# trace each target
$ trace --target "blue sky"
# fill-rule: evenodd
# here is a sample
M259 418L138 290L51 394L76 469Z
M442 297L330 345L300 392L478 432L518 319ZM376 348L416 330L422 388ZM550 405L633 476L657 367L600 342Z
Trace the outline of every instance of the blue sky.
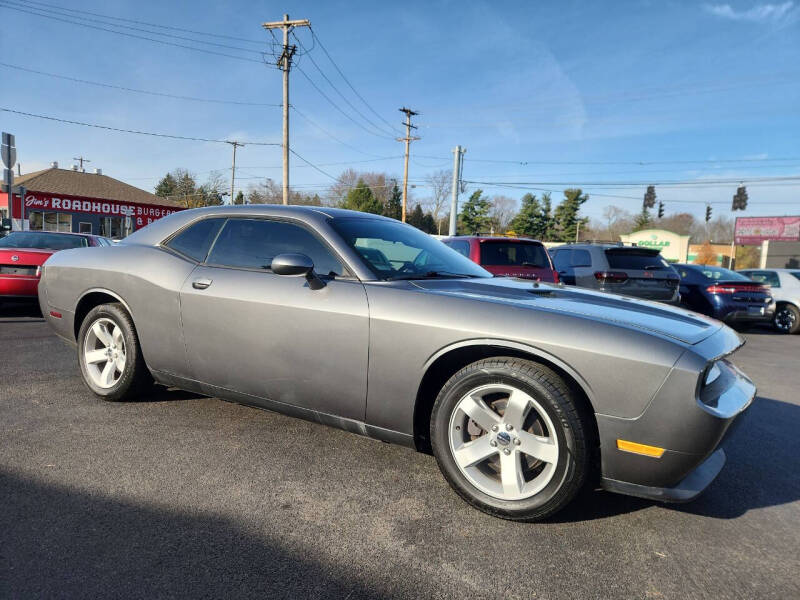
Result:
M295 32L310 54L300 57L292 78L291 103L326 131L292 114L292 149L334 177L346 166L402 174L402 148L384 122L399 126L403 104L421 112L416 119L421 140L413 144L410 176L416 197L426 196L425 175L452 165L452 149L457 143L467 148L463 177L489 193L519 197L527 190L555 190L579 184L592 196L584 212L598 218L609 203L637 212L647 182L655 183L668 212L688 211L700 217L706 202L715 202L715 214L728 213L735 183L667 187L666 181L741 180L749 186L749 216L800 213L800 181L758 182L762 178L800 175L800 2L452 2L139 2L76 0L55 13L53 0L0 0L0 63L105 84L184 96L269 104L281 102L281 72L260 62L271 41L260 23L289 16L310 19L315 33L369 107L352 92L306 29ZM192 101L113 90L1 66L0 107L114 127L213 139L280 142L281 108ZM0 127L16 134L23 173L44 167L54 160L67 167L81 154L107 174L149 190L167 170L185 166L203 179L211 169L230 170L229 145L173 140L109 132L1 112ZM108 27L87 12L229 36L233 39L161 29L168 37L146 33L151 27L120 20L124 32L236 56L221 56L92 29L42 16ZM280 180L280 148L247 145L239 150L237 178L243 187L263 176ZM294 159L291 184L306 190L322 190L331 180ZM339 112L307 81L303 72L341 108ZM339 90L330 88L311 58ZM223 45L197 44L177 36Z

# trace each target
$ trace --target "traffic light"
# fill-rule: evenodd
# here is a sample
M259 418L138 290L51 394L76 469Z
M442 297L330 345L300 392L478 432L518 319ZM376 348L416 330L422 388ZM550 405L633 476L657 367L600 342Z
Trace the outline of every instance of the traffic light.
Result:
M643 204L643 208L653 208L655 204L656 196L655 189L653 185L647 187L646 192L644 196Z
M736 193L733 197L732 211L741 210L745 210L747 205L748 197L747 191L745 186L739 186Z
M659 219L663 218L664 214L664 206L663 202L659 202L658 205L658 212L657 214Z
M711 220L712 210L711 206L708 204L706 208L705 221L708 222Z

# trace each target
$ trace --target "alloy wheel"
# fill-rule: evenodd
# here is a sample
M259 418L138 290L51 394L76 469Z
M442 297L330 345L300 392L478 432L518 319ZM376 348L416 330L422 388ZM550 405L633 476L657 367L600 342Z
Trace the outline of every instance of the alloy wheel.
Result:
M111 319L103 317L93 322L86 333L83 348L83 359L86 371L94 384L100 388L109 389L118 383L124 371L126 363L126 348L122 329Z
M489 384L472 389L460 399L451 415L448 434L451 453L460 471L476 488L493 497L504 500L520 500L532 497L543 489L553 478L559 458L559 445L554 425L544 408L529 394L513 386L505 384Z
M796 315L788 308L781 308L776 314L774 318L775 326L780 330L786 332L791 330L795 323Z

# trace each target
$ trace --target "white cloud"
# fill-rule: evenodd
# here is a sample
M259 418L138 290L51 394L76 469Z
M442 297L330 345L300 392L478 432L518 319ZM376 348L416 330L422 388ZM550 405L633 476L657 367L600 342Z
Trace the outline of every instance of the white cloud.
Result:
M719 17L737 21L747 21L759 23L775 22L779 22L791 12L794 6L794 1L788 1L780 4L759 4L745 10L735 10L730 4L704 5L704 9L709 13Z

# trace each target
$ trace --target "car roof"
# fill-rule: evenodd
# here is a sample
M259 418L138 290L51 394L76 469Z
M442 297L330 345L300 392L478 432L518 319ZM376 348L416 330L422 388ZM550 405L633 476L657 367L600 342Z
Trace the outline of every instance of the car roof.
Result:
M447 236L441 239L446 240L463 240L467 241L471 240L486 241L520 242L541 244L542 242L533 238L510 236L492 236L470 235L461 235L459 236Z
M214 216L257 217L261 216L280 217L293 217L309 223L318 223L332 219L351 218L381 220L398 223L395 219L375 214L330 207L265 204L248 204L244 205L222 205L181 210L159 219L143 228L136 231L122 241L122 242L147 245L157 245L174 232L188 224L201 218Z
M800 271L800 267L794 268L777 268L765 267L763 268L753 267L751 268L741 269L737 271L771 271L787 273L794 273Z
M89 238L90 237L98 237L91 234L86 234L71 232L60 232L32 230L19 230L17 231L12 231L7 233L36 234L41 234L56 235L69 236Z

